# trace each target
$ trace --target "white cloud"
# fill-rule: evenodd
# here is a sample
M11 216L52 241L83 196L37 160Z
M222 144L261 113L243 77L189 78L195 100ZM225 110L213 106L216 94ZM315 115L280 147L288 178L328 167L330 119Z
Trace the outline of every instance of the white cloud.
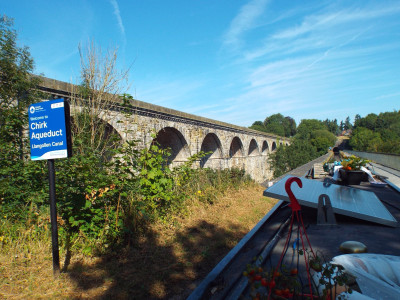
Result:
M375 100L378 100L390 98L398 98L400 101L400 92L397 93L389 94L382 95L375 98Z
M252 0L241 8L239 12L236 16L232 21L228 30L225 34L223 43L225 47L231 47L235 48L239 46L241 42L242 35L246 32L250 30L254 27L259 16L261 16L265 9L268 0Z
M312 31L319 31L324 30L348 23L370 20L395 14L400 11L400 5L396 5L382 8L383 7L369 7L366 9L348 9L339 11L313 15L305 17L301 25L292 27L281 31L273 35L272 38L277 39L289 39L298 37Z
M313 51L326 51L331 48L341 47L348 43L352 42L370 30L374 31L385 30L382 26L381 22L376 22L376 18L383 18L392 16L400 12L400 4L394 4L381 7L369 6L362 8L350 8L335 10L331 7L326 8L322 11L309 15L304 15L299 25L294 25L275 31L270 30L265 33L264 39L259 40L255 47L247 47L236 53L241 57L235 63L245 63L261 59L268 58L281 57L285 55L297 55L302 52ZM283 28L285 23L277 28Z
M126 40L125 29L121 16L118 3L117 4L117 0L110 0L110 3L113 5L114 9L114 15L116 16L119 28L123 38L124 44L126 44Z

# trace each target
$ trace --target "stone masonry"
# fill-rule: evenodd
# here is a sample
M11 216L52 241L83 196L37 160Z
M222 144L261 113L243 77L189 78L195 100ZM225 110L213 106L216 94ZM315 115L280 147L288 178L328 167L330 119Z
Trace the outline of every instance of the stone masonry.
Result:
M169 147L173 151L170 159L172 167L181 163L191 156L201 151L212 153L199 162L200 166L216 169L221 169L235 167L244 169L250 176L258 182L262 182L271 178L273 174L269 168L268 156L281 144L289 145L288 139L238 126L189 114L136 100L131 100L129 105L115 104L109 110L104 112L104 121L121 136L121 140L138 140L138 147L149 147L153 141L153 136L156 135L156 140L163 147ZM71 84L42 77L43 81L39 89L51 95L52 98L63 98L68 100L71 96L72 86ZM72 113L80 108L71 107Z

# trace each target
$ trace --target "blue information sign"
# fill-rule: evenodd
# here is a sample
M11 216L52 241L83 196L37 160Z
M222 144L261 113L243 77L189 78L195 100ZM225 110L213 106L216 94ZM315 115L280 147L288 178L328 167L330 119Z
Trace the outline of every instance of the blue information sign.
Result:
M29 124L30 138L31 160L40 160L62 158L68 157L67 133L66 126L65 109L64 98L32 104L29 108Z

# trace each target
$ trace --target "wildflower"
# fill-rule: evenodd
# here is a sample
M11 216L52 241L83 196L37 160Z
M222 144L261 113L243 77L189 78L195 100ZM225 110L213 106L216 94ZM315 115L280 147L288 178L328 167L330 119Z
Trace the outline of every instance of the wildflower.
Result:
M4 236L0 236L0 242L3 242L4 238Z
M197 193L200 195L201 195L202 191L201 193L201 189L200 191L199 189Z

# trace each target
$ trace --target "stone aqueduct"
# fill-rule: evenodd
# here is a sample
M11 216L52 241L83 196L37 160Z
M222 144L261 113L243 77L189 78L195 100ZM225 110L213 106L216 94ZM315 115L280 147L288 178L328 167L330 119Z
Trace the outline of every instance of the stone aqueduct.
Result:
M173 166L183 162L189 157L201 151L212 153L200 161L200 166L218 169L236 167L244 169L255 181L262 182L272 177L272 173L269 168L268 157L279 145L288 144L290 140L269 134L230 124L193 115L151 104L136 100L132 100L128 106L115 104L108 110L107 124L118 132L123 140L138 140L138 147L149 147L153 141L153 134L157 133L157 141L164 147L170 147L172 151L170 159ZM39 89L51 95L52 98L60 98L69 99L71 96L72 84L42 77L43 81ZM75 108L71 107L72 113Z

